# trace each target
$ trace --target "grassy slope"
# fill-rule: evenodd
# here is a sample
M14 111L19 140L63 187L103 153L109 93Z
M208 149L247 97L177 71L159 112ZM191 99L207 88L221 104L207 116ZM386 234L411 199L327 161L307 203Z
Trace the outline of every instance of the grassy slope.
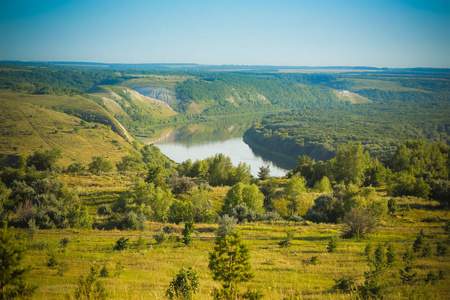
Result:
M81 119L59 112L44 107L58 105L68 107L71 102L81 104L84 98L78 97L48 95L32 95L0 91L0 126L1 130L0 139L0 153L13 155L30 154L37 149L50 149L54 147L61 148L64 157L58 162L64 167L76 161L88 164L93 156L103 155L113 161L117 161L123 156L135 151L127 141L103 125L98 125L95 129L93 123L88 123L84 126L80 126ZM115 140L119 143L115 145L111 142Z

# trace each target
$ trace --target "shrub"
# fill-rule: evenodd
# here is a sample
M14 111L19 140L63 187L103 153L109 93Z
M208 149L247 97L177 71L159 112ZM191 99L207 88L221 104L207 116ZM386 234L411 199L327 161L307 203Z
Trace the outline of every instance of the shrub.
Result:
M121 238L117 240L115 246L113 248L114 250L121 251L129 248L130 244L129 242L129 238L121 237Z
M291 242L293 238L294 234L294 232L290 230L286 231L286 237L278 243L280 247L289 247L293 244Z
M109 271L106 266L106 264L102 266L104 267L100 270L99 277L106 278L110 276Z
M327 246L327 251L330 253L335 252L333 251L337 248L339 241L339 239L337 235L335 235L331 237Z
M395 198L391 198L390 200L389 198L387 205L388 205L388 209L389 213L393 214L398 210L397 201Z
M97 174L105 172L110 172L113 170L113 166L110 161L109 161L102 156L94 156L96 157L92 157L92 162L88 165L89 171L93 174Z
M144 214L143 213L137 214L134 212L128 212L123 218L120 225L122 229L127 230L141 230L141 231L146 229L146 218Z
M355 279L352 277L342 277L337 279L333 279L335 282L335 286L334 284L333 289L338 290L345 293L349 293L355 290Z
M107 298L108 294L102 282L98 280L99 274L97 270L92 266L90 273L85 278L82 274L79 278L78 282L78 286L75 291L74 294L75 299L91 299L102 300Z
M85 167L82 163L78 162L76 162L68 166L66 172L71 173L80 173L84 171L85 171Z
M113 212L112 211L109 205L107 204L103 204L99 206L97 212L98 215L109 215Z
M191 220L191 222L187 222L186 221L185 226L182 232L183 236L182 242L186 245L188 246L193 240L191 234L194 233L194 224Z
M445 256L447 254L448 250L448 248L446 242L438 242L436 248L436 252L438 256Z
M404 254L403 256L404 268L399 271L400 277L402 284L407 285L408 285L412 284L413 280L417 273L413 273L412 271L414 267L414 259L415 259L413 251L410 250L412 249L407 249Z
M354 237L361 238L365 236L368 233L372 232L376 225L376 221L373 216L371 212L364 208L356 209L358 208L352 208L349 213L345 214L343 221L350 229L347 233L350 237Z
M162 228L156 232L153 236L153 237L158 245L159 244L160 244L164 242L167 238L165 233L163 229Z
M234 218L227 215L223 215L222 217L218 217L218 228L216 232L216 237L220 239L223 238L228 235L231 235L232 233L237 231L237 220Z
M177 299L188 300L193 299L193 295L198 291L199 283L197 272L190 268L186 270L183 268L181 268L175 278L171 282L165 294L167 298L172 299Z
M424 235L423 230L421 230L413 244L412 248L415 254L416 253L420 251L421 251L424 245Z

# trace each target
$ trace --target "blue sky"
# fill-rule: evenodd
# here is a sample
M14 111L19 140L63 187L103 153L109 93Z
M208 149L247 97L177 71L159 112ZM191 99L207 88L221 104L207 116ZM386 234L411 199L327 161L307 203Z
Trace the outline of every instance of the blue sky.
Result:
M115 63L181 63L307 66L359 66L390 67L450 67L450 0L409 1L383 0L372 1L356 0L297 0L257 1L251 0L229 1L149 0L0 0L0 60L45 61L81 61Z

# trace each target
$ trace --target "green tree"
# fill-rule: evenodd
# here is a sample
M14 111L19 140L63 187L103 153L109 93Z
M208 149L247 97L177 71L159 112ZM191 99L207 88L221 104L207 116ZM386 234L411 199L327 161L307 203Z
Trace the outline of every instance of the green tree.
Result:
M110 172L113 170L113 166L109 160L108 160L103 156L96 156L92 157L92 162L88 165L89 171L93 174L99 174L105 172Z
M25 277L30 268L31 267L22 267L21 264L25 254L25 248L23 245L19 244L15 237L12 229L8 229L6 221L4 227L0 234L0 295L1 299L11 299L17 297L23 297L31 295L35 289L26 284Z
M60 149L56 148L52 148L54 149L44 151L38 150L37 150L31 155L27 158L27 166L33 166L39 171L50 170L54 170L56 167L56 162L62 157L61 153L62 153Z
M299 206L299 197L304 193L306 189L306 185L305 180L304 178L297 175L294 175L286 184L284 191L284 193L285 199L289 201L289 203L288 207L291 211L292 216L293 215L297 213Z
M194 223L191 221L185 223L185 227L182 231L183 236L182 241L184 244L188 246L193 240L192 236L191 236L194 231Z
M331 189L331 185L330 181L327 176L324 176L321 180L316 182L314 185L314 190L318 191L319 192L329 192Z
M166 186L166 181L162 167L158 165L156 165L150 167L146 177L145 181L149 183L153 183L156 187L160 187L165 188Z
M266 211L272 211L274 210L273 201L275 200L277 193L278 184L278 180L275 178L270 178L270 179L262 183L259 187L264 196L264 204L263 204Z
M245 185L239 182L229 189L225 198L224 204L222 208L222 211L227 213L236 206L241 205L256 212L263 212L263 207L264 195L260 192L257 186L253 184L251 185Z
M191 268L186 269L181 268L175 278L171 282L165 294L167 298L172 299L189 300L193 299L194 294L198 291L199 283L197 272Z
M250 253L248 248L241 238L240 234L237 232L232 232L231 235L227 235L222 238L217 238L214 249L209 254L209 269L211 270L213 279L222 283L222 290L215 292L216 298L235 299L239 292L238 285L242 282L248 281L254 277L254 274L251 269L250 260Z
M349 142L347 145L340 147L335 157L332 161L333 167L333 172L336 182L344 182L346 185L351 183L360 186L364 182L366 169L370 167L371 163L370 157L368 152L364 152L363 146L359 143L355 143Z
M269 178L270 174L270 166L268 165L266 166L262 166L259 168L258 177L261 180L265 180Z

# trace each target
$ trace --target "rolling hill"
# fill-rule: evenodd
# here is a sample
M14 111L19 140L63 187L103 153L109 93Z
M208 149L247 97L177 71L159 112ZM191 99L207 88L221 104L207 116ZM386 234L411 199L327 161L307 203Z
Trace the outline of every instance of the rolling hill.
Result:
M78 96L54 95L34 95L2 90L0 96L0 153L12 156L27 155L38 149L45 150L53 148L62 149L63 157L58 163L64 167L76 161L86 164L91 161L92 156L104 156L113 162L117 161L123 156L136 152L128 140L112 130L111 124L120 128L120 123L115 120L102 108L91 100ZM79 108L82 114L93 119L104 121L106 125L95 122L88 122L76 116L67 114L63 111L69 111L73 114L77 114ZM122 128L122 134L127 133Z

